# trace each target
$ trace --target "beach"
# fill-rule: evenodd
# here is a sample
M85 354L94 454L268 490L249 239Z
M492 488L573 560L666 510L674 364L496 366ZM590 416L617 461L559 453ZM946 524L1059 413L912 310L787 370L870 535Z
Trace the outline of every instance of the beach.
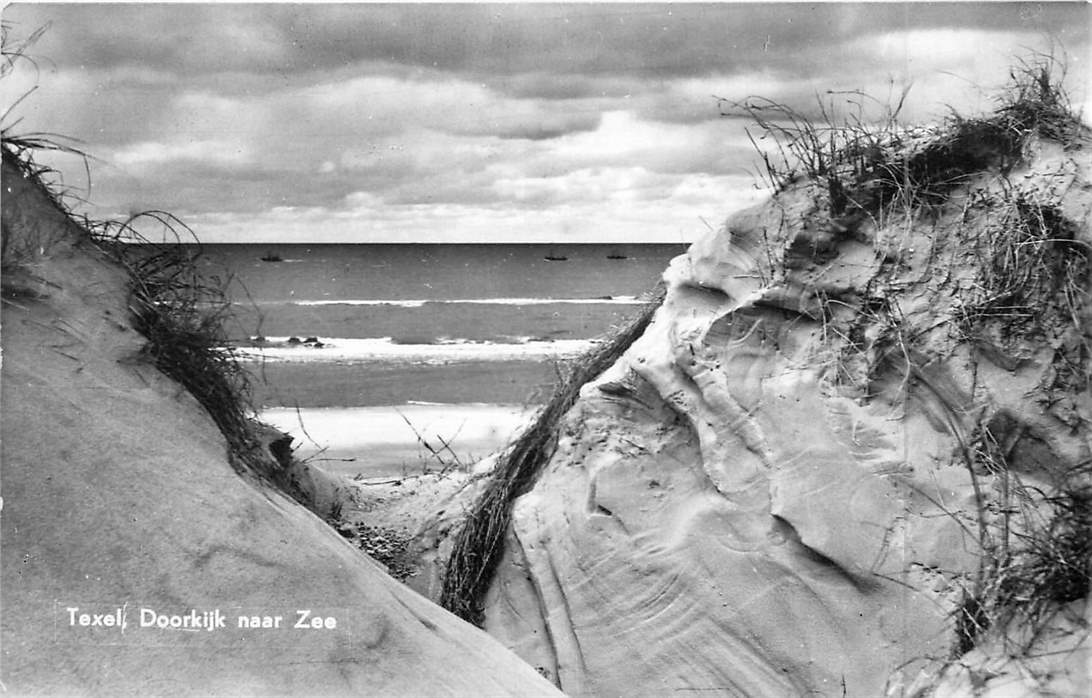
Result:
M212 342L215 333L200 335L184 310L141 293L162 288L163 277L138 264L133 249L98 247L40 185L32 168L4 148L3 216L9 251L3 277L3 564L5 604L0 631L5 655L0 690L17 695L191 696L196 695L551 695L553 687L503 646L398 583L325 522L340 508L344 482L272 451L278 435L244 418L233 372ZM201 292L185 283L173 288L195 300ZM314 428L339 421L318 418Z
M0 692L14 695L205 696L542 696L659 698L674 695L1008 698L1090 696L1092 536L1092 103L1088 99L1089 9L1075 4L600 5L76 6L19 3L4 17L2 77L16 98L3 117L0 277L2 459Z
M226 328L231 346L250 380L252 402L260 419L291 434L297 455L332 473L354 477L398 476L442 469L456 461L463 466L501 450L551 394L567 366L641 311L669 261L686 248L682 244L480 245L205 245L198 259L208 277L231 279L227 286L232 303Z
M518 405L488 404L404 404L406 405L341 408L269 408L262 412L262 420L292 436L298 443L295 455L331 474L374 478L391 476L399 478L451 469L467 470L474 463L504 447L515 432L529 421L536 408Z

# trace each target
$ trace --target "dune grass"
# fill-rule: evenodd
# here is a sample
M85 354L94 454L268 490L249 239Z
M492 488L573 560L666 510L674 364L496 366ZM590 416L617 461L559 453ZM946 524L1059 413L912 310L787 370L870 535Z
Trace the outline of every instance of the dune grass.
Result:
M299 500L300 494L284 473L284 464L270 455L264 428L254 421L247 376L228 345L224 324L231 308L225 292L227 280L202 276L198 269L199 246L180 244L185 240L197 241L192 231L173 215L162 211L147 211L124 221L94 221L74 215L67 196L58 193L54 170L37 163L33 155L42 151L61 151L87 158L80 150L59 144L46 135L22 136L3 131L2 146L4 160L35 182L73 226L72 237L93 246L126 270L129 278L128 306L133 327L147 339L139 356L181 385L196 398L227 440L229 460L237 472L271 482ZM54 242L17 233L6 220L0 244L6 295L16 292L9 287L34 260L47 253ZM140 220L152 221L175 235L176 243L150 245L135 229Z
M859 91L831 92L817 97L810 113L764 97L752 96L738 101L719 98L722 116L746 116L758 128L757 136L747 131L762 164L760 179L777 193L794 183L808 180L823 184L831 217L859 214L871 216L892 206L911 208L945 201L949 193L969 177L993 166L1005 172L1020 160L1030 137L1040 136L1061 142L1066 148L1078 148L1090 130L1076 113L1064 87L1065 65L1052 54L1035 53L1026 59L1018 59L1010 72L1010 84L1000 92L994 114L966 119L953 110L945 122L931 128L909 128L898 121L910 88L904 88L893 101L879 99ZM879 116L865 117L870 110Z
M134 225L140 218L149 218L196 240L187 226L172 215L161 211L151 211L140 214L109 230L115 238L100 238L130 274L129 308L136 328L147 340L141 354L162 372L184 386L206 410L228 442L232 465L240 472L248 469L256 473L271 474L271 464L253 422L248 375L239 365L224 328L232 310L225 291L226 283L203 276L196 265L200 252L178 244L118 243L116 238L136 236Z
M1030 652L1043 631L1067 603L1088 598L1092 576L1092 472L1092 464L1082 463L1063 471L1049 492L1025 486L1019 477L1007 469L1003 459L990 458L1005 494L999 507L1004 514L1003 521L992 532L984 567L964 592L953 614L954 636L949 661L955 661L992 634L1001 638L1014 657Z
M129 272L130 288L128 303L134 327L149 340L141 352L160 370L186 387L202 404L231 443L233 452L250 450L246 439L249 385L226 345L223 323L229 308L225 293L226 286L200 276L196 263L198 253L179 244L184 240L198 241L192 230L173 215L162 211L147 211L122 222L81 220L73 211L57 180L59 172L36 161L35 155L44 152L63 152L81 157L87 167L89 156L77 148L58 143L50 134L15 134L6 127L1 136L4 160L37 185L74 227L78 238L94 245ZM38 255L47 253L53 241L9 230L6 220L0 246L0 259L6 277ZM135 229L141 218L154 221L176 236L177 244L149 244ZM5 54L5 66L18 58Z
M1092 132L1074 109L1064 87L1065 67L1050 54L1038 53L1016 63L992 113L968 118L953 112L941 123L925 129L904 128L896 120L906 93L876 121L865 124L860 106L868 99L851 92L856 109L840 119L822 99L811 115L761 97L723 104L726 114L751 116L759 132L752 140L761 160L763 181L777 193L794 186L815 186L817 210L844 237L868 238L861 229L879 231L897 221L909 231L923 222L951 221L952 201L963 207L961 221L932 235L929 263L936 265L929 312L908 319L903 312L903 293L915 282L902 249L893 254L874 239L879 263L877 274L855 298L822 298L821 336L828 349L832 381L861 397L872 395L893 372L903 393L929 383L927 365L962 349L979 358L982 348L1011 370L1045 351L1048 364L1041 385L1027 397L1077 433L1088 433L1088 419L1076 400L1092 387L1092 349L1082 322L1088 302L1091 248L1086 234L1061 209L1057 192L1025 190L1007 178L1044 140L1060 144L1064 153L1087 148ZM952 435L960 443L953 456L968 471L975 494L974 524L964 527L980 555L977 572L969 576L953 615L952 662L988 638L1007 640L1010 630L1019 627L1026 642L1016 650L1026 652L1062 605L1088 596L1092 539L1092 463L1058 460L1049 465L1048 485L1026 486L1001 442L1016 443L1025 426L1000 431L997 410L978 410L977 417L938 394ZM793 240L767 240L766 259L783 261ZM937 332L949 331L950 345L931 343Z
M81 224L72 213L71 202L81 200L71 189L64 186L59 172L41 163L34 157L36 153L47 152L62 153L82 159L90 182L89 156L78 147L60 142L50 134L37 134L15 135L3 128L0 133L4 161L15 168L23 177L40 185L46 196L77 225ZM0 241L0 274L10 274L24 268L28 262L43 252L50 250L59 239L47 238L40 234L33 239L8 233L8 223L4 222L5 231Z
M824 184L832 214L842 214L850 204L849 188L852 182L863 180L883 163L887 152L896 147L902 131L899 116L910 88L902 90L895 104L891 106L861 91L829 92L824 96L816 95L813 115L780 102L754 95L738 101L718 98L721 116L744 116L759 129L757 137L747 128L747 134L762 162L760 176L764 183L775 192L783 191L792 184L808 180ZM866 111L877 106L881 107L882 117L874 121L867 120ZM761 143L773 144L767 151Z
M865 95L847 92L855 109L841 120L820 100L816 119L779 103L754 96L738 103L721 100L722 112L751 116L761 135L751 138L762 159L764 181L777 192L808 181L819 183L828 217L844 230L868 221L877 227L899 214L911 223L921 213L943 208L956 190L987 171L1003 176L1025 159L1029 143L1036 138L1056 140L1069 150L1081 148L1090 131L1073 111L1060 81L1059 66L1052 56L1038 54L1012 69L1012 82L991 114L967 119L953 112L945 122L929 129L906 129L897 122L905 91L876 124L864 122ZM983 204L994 215L991 223L973 233L961 229L959 242L977 262L977 275L969 287L961 288L959 302L937 307L960 327L959 343L971 343L986 330L1022 342L1055 342L1080 330L1080 314L1087 294L1088 250L1052 202L1039 201L1011 189ZM980 442L984 426L962 427L963 415L953 409L952 426L977 492L978 543L983 562L955 621L957 649L964 650L985 627L999 627L1015 614L1042 619L1048 602L1087 596L1079 576L1086 571L1088 520L1082 465L1059 466L1058 477L1068 483L1043 494L1050 515L1036 522L1031 511L1024 522L995 532L990 502L980 472L1012 474L996 456L988 462ZM606 369L647 326L648 314L609 344L583 361L501 460L488 488L476 504L448 562L440 603L461 617L481 625L483 599L502 554L514 500L529 490L556 447L557 423L577 398L580 386ZM901 364L904 390L914 381L927 380L925 337L947 318L933 318L930 327L911 327L899 308L900 285L876 280L849 313L825 313L824 336L841 347L838 373L863 377L865 391L878 374ZM1064 389L1087 390L1089 350L1081 341L1076 351L1061 350L1070 376L1085 376L1084 384L1072 380ZM1032 597L1046 601L1033 612L1019 611ZM894 262L882 265L891 282L902 268ZM859 371L842 365L859 355ZM762 139L773 142L772 150L759 147Z
M621 356L644 332L663 299L664 290L661 284L654 298L632 322L585 355L572 361L550 400L500 457L486 489L474 504L454 542L453 550L447 562L440 599L441 606L479 627L484 623L483 601L504 551L504 540L510 524L512 508L516 499L530 490L557 448L559 423L575 403L583 386L596 378L617 361Z
M263 442L263 429L252 420L247 375L237 364L223 328L229 312L225 281L207 278L199 274L196 249L181 242L198 242L192 230L170 213L152 210L138 214L125 221L95 221L74 214L72 202L82 199L64 186L59 172L39 163L37 155L61 153L81 158L90 188L90 157L70 139L54 133L17 133L20 121L12 117L17 106L33 92L33 88L8 108L0 119L3 159L37 184L74 227L73 239L94 245L126 270L130 279L128 305L133 326L147 339L140 356L182 386L196 398L227 440L230 462L239 473L249 472L264 478L279 476L281 463L268 452ZM37 257L48 252L55 240L14 233L5 221L0 246L0 263L6 281ZM27 62L37 71L37 60L27 51L49 27L44 25L20 41L11 23L0 23L0 80ZM149 244L136 229L141 223L155 223L174 236L175 244ZM280 482L282 488L290 490L290 483Z
M984 342L1012 356L1022 356L1034 347L1052 347L1051 367L1031 399L1077 432L1087 429L1087 417L1078 412L1072 398L1089 390L1092 352L1082 321L1089 291L1090 247L1053 199L1008 188L980 203L988 215L988 223L963 241L977 261L975 279L962 295L955 323L962 340L980 347ZM954 614L953 661L992 635L1008 644L1018 628L1026 640L1012 651L1025 654L1063 604L1088 597L1092 555L1092 463L1056 461L1051 467L1047 490L1025 486L1001 445L1006 432L993 433L997 415L983 415L973 451L972 475L984 473L994 482L997 502L978 501L979 510L991 512L991 525L979 524L983 561L976 579L971 580ZM1090 131L1073 110L1061 84L1057 64L1041 56L1035 62L1020 62L995 114L985 124L1010 157L1019 157L1031 137L1053 140L1071 151L1088 145ZM972 121L959 121L959 129L972 132L978 128Z

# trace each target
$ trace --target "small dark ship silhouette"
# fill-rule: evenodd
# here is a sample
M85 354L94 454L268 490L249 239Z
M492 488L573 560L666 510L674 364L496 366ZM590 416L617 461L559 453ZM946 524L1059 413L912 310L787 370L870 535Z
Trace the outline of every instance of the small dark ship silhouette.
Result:
M274 253L268 253L260 257L261 261L268 262L282 262L284 258Z

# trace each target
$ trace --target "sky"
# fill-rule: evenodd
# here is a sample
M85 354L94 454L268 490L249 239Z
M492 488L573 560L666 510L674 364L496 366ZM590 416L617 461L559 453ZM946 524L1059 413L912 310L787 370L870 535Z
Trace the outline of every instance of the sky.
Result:
M97 219L121 218L149 209L171 211L208 242L690 242L765 195L747 118L722 114L717 98L736 101L759 95L814 114L817 99L845 100L827 91L864 90L875 105L894 104L909 85L902 122L936 122L955 109L967 115L989 110L1015 59L1040 51L1064 55L1073 102L1089 105L1090 7L1087 3L768 3L620 4L13 4L2 11L12 43L48 27L0 86L4 128L15 134L46 132L72 138L90 157L90 185L82 160L41 156L60 171L82 211Z

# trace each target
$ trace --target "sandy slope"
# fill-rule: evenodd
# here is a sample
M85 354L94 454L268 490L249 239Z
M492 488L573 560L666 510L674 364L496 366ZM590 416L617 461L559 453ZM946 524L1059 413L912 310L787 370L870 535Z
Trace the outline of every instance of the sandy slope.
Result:
M1007 468L1027 486L1049 488L1050 472L1089 460L1089 394L1058 386L1054 347L982 336L970 343L955 330L965 300L973 295L987 234L1002 213L976 199L1030 201L1058 215L1088 245L1092 187L1088 149L1072 151L1037 142L1029 164L1002 177L990 167L953 194L942 210L915 218L836 220L824 209L819 188L807 181L732 219L671 264L666 301L648 331L606 375L583 389L581 399L561 424L560 446L531 492L516 501L507 549L488 601L486 628L535 665L546 667L571 695L666 695L685 692L756 696L901 694L918 670L946 657L954 640L950 616L983 555L976 533L982 507L995 531L1005 479L980 467L973 479L960 453L987 424L1008 444ZM1009 664L1003 695L1035 695L1043 686L1077 696L1089 689L1087 631L1065 635L1057 664L1030 677ZM972 671L956 678L968 686L999 675ZM1087 609L1083 601L1066 610L1078 618ZM1087 336L1088 306L1080 322ZM975 479L984 492L976 503Z
M311 513L274 490L239 476L227 463L225 441L196 400L137 356L143 340L129 325L124 274L87 243L37 186L14 169L5 157L3 175L3 233L22 259L21 270L4 277L2 433L3 482L2 545L3 602L0 680L12 694L171 695L191 694L294 695L550 695L555 689L496 641L394 582ZM139 627L143 607L169 616L220 611L226 619L224 629L191 631ZM240 615L282 616L282 628L238 629ZM336 621L335 628L295 629L299 609ZM94 627L79 625L83 613L96 617ZM124 613L126 632L108 624Z

